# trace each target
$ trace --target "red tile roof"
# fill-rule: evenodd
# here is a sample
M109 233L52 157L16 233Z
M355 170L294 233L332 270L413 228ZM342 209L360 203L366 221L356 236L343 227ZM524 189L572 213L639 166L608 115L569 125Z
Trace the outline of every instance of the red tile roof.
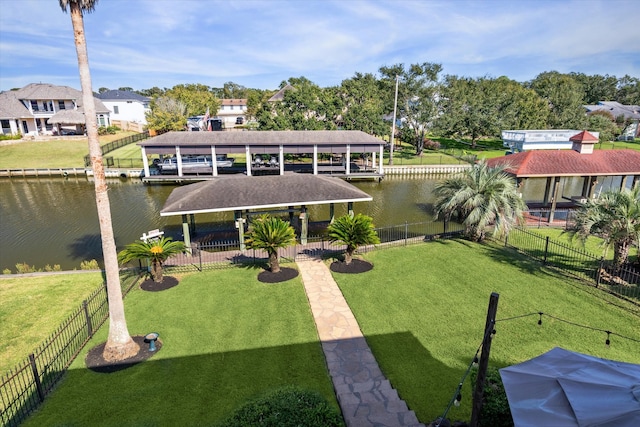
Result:
M599 142L599 139L592 134L587 131L583 131L571 137L570 140L572 142L578 142L583 143L583 142L596 144L595 143Z
M581 154L573 150L532 150L487 160L487 164L492 167L501 164L507 164L507 172L518 177L590 176L607 176L640 175L640 151L627 149L618 150L596 150L591 154Z

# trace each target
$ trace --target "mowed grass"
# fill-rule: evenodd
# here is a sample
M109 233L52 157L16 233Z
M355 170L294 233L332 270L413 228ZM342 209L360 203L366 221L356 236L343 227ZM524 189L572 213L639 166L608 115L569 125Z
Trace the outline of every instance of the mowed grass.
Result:
M443 413L464 373L482 340L489 299L492 292L499 293L497 333L492 345L490 365L498 368L522 362L539 355L557 346L600 357L640 364L640 320L638 308L594 289L556 275L539 264L503 247L476 244L465 241L452 240L373 252L364 256L375 265L372 271L358 275L338 274L334 275L384 373L422 422L428 423ZM464 385L462 405L449 411L449 419L470 420L472 385L469 377ZM611 335L611 348L605 348L606 333L572 325L544 316L542 326L537 325L539 311L578 324L611 331L637 340L633 341ZM534 315L506 321L499 320L530 314ZM605 299L594 297L597 292Z
M79 273L74 274L35 276L26 278L16 277L0 278L0 375L15 367L17 363L23 360L53 332L55 328L80 306L81 302L103 283L102 273Z
M0 169L23 168L23 169L34 168L53 168L76 167L80 168L84 167L84 156L88 154L88 143L86 138L78 137L71 139L66 139L43 141L23 141L13 144L0 146ZM101 145L135 134L135 132L118 132L114 135L108 135L100 136L100 141ZM138 157L140 157L138 146L138 150Z
M496 246L453 240L375 251L364 256L376 266L371 272L355 275L334 274L381 368L422 422L428 423L443 412L482 339L490 292L499 292L497 335L493 343L490 366L501 367L528 360L556 346L611 359L640 364L640 320L638 308L587 286L559 276L511 250ZM336 404L301 279L268 286L257 281L256 272L248 267L184 275L179 286L156 294L136 289L125 300L129 331L133 336L158 331L164 347L147 362L113 374L98 374L84 368L84 358L90 348L106 339L107 327L103 327L74 363L59 387L25 425L213 425L252 395L289 383L318 391ZM471 384L468 378L464 385L462 407L450 410L450 419L470 419ZM545 316L541 327L537 325L538 311L581 325L613 332L609 350L605 346L606 333L576 326ZM615 334L634 338L629 341Z
M277 387L292 384L321 393L338 408L311 313L300 278L274 285L260 283L257 279L257 270L236 268L228 270L199 273L182 276L179 286L160 292L131 291L125 301L129 332L133 335L141 335L154 331L159 333L163 348L146 362L116 373L102 374L86 370L84 360L89 348L106 340L107 326L103 327L76 360L62 382L40 410L27 420L26 426L88 425L95 426L190 426L211 425L225 417L252 396Z

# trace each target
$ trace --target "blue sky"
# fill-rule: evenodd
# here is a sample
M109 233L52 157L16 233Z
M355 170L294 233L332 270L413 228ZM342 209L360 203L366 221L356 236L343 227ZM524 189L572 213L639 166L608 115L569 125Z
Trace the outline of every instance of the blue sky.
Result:
M169 88L177 84L199 83L218 88L230 81L250 88L276 89L284 79L303 76L322 87L337 85L357 72L377 74L379 67L386 65L431 62L443 64L443 74L474 77L503 75L523 83L546 71L640 77L640 27L636 0L490 0L484 1L390 0L254 0L232 1L182 0L101 0L93 13L85 15L85 26L94 91L100 87L145 89L155 86ZM33 82L43 82L80 88L70 15L62 12L56 0L0 0L0 90L22 87Z

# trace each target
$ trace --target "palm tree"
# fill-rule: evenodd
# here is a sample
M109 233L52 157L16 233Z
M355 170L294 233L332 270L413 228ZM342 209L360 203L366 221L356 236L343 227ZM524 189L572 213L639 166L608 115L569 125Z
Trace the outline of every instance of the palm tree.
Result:
M267 214L263 214L253 220L248 231L246 243L248 248L255 249L264 249L267 253L269 257L269 268L272 273L276 273L280 272L278 249L292 245L296 243L295 231L291 225L277 217L273 217Z
M381 243L375 230L371 217L362 214L358 214L354 216L350 215L345 215L339 218L329 225L328 230L328 237L331 242L341 242L347 246L345 254L345 264L349 265L352 261L354 251L361 245L376 244Z
M108 361L117 361L129 358L137 354L140 346L134 342L128 331L125 316L120 281L116 247L113 232L110 208L101 149L98 137L98 128L91 81L83 19L83 12L90 12L94 10L97 0L59 0L60 6L65 14L69 6L74 35L83 98L83 104L90 157L93 171L97 210L101 236L107 286L109 313L109 333L103 354L104 359Z
M504 166L491 168L483 161L473 165L463 173L447 179L436 184L434 191L436 195L434 206L436 217L443 217L446 221L455 218L463 222L465 229L465 234L471 241L481 241L485 238L486 228L494 225L494 236L501 236L507 234L522 218L526 205L518 194L515 182L509 175L504 172Z
M618 267L627 262L629 251L632 246L640 244L640 186L636 185L632 190L625 189L611 190L602 193L598 198L590 199L575 212L575 229L569 232L571 237L577 237L583 242L591 235L596 235L604 239L602 244L605 248L614 247L614 265Z
M169 237L164 237L148 241L136 241L126 246L118 255L118 260L123 264L133 260L138 260L149 259L151 262L151 274L153 282L160 283L163 281L163 263L171 256L180 253L184 253L187 249L183 241L174 241Z

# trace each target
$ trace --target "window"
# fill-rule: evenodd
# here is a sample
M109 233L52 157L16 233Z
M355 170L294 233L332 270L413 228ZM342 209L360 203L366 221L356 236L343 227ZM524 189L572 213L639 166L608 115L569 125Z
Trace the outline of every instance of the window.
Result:
M38 105L36 100L32 100L30 101L31 105L32 111L39 111Z
M62 110L66 109L65 105L65 101L63 100L58 100L58 106L60 110Z
M114 114L119 114L119 106L115 106L113 107L114 109Z
M99 126L105 126L105 119L104 115L99 115L98 118L98 122Z

